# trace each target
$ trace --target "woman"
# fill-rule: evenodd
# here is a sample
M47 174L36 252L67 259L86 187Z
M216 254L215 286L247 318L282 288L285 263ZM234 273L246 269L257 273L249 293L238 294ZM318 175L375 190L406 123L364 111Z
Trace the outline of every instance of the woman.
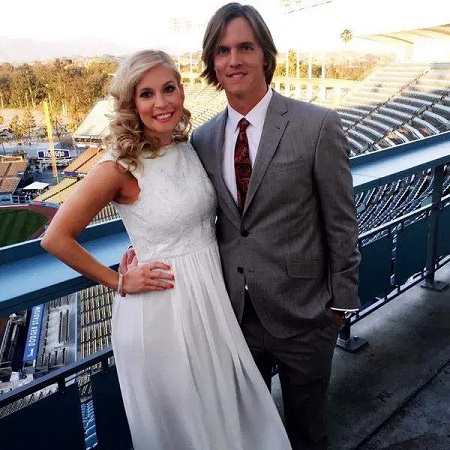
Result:
M61 207L47 231L42 243L47 250L84 275L119 291L114 303L112 323L112 341L122 394L135 450L208 450L212 449L283 450L290 446L275 405L254 363L234 315L224 285L214 230L216 203L214 190L194 150L187 141L190 113L183 107L184 95L180 76L168 54L160 51L143 51L134 55L123 64L116 75L111 91L115 101L115 117L111 124L110 151L80 184L79 188ZM123 276L99 263L76 243L75 238L89 223L99 210L110 201L114 202L122 218L140 263Z

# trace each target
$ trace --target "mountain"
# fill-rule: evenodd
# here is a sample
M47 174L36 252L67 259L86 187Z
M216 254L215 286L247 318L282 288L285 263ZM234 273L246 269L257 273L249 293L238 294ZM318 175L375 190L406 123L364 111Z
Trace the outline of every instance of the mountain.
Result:
M75 56L88 57L106 55L124 55L133 52L135 49L109 42L96 39L62 40L52 40L14 39L0 36L0 63L6 62L13 64L28 62L50 60L60 57L77 57Z

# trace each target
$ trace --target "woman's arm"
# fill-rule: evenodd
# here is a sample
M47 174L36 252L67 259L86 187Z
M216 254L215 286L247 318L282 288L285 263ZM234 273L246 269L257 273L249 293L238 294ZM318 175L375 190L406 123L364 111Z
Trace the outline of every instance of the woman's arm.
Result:
M124 186L130 181L129 174L121 170L117 170L116 162L106 162L93 168L59 209L46 232L41 244L46 250L74 269L92 280L117 290L119 276L117 272L102 264L76 242L75 238L86 228L99 211L111 201L121 196ZM152 290L161 290L173 287L173 285L161 279L174 280L171 274L154 269L167 270L171 268L162 262L154 262L135 267L126 274L124 280L124 290L128 293L134 293Z

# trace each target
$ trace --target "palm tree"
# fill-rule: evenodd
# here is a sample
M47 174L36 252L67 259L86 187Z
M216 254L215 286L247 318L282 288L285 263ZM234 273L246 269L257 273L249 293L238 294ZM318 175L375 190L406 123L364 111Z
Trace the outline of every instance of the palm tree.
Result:
M353 39L353 34L351 30L347 28L345 28L340 35L341 40L346 44Z

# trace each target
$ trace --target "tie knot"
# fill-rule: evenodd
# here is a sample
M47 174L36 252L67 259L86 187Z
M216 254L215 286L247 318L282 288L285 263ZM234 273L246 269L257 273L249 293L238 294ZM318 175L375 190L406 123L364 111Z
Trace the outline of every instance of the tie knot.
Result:
M247 128L250 124L248 120L247 119L243 117L244 118L241 118L238 124L240 132L245 132Z

